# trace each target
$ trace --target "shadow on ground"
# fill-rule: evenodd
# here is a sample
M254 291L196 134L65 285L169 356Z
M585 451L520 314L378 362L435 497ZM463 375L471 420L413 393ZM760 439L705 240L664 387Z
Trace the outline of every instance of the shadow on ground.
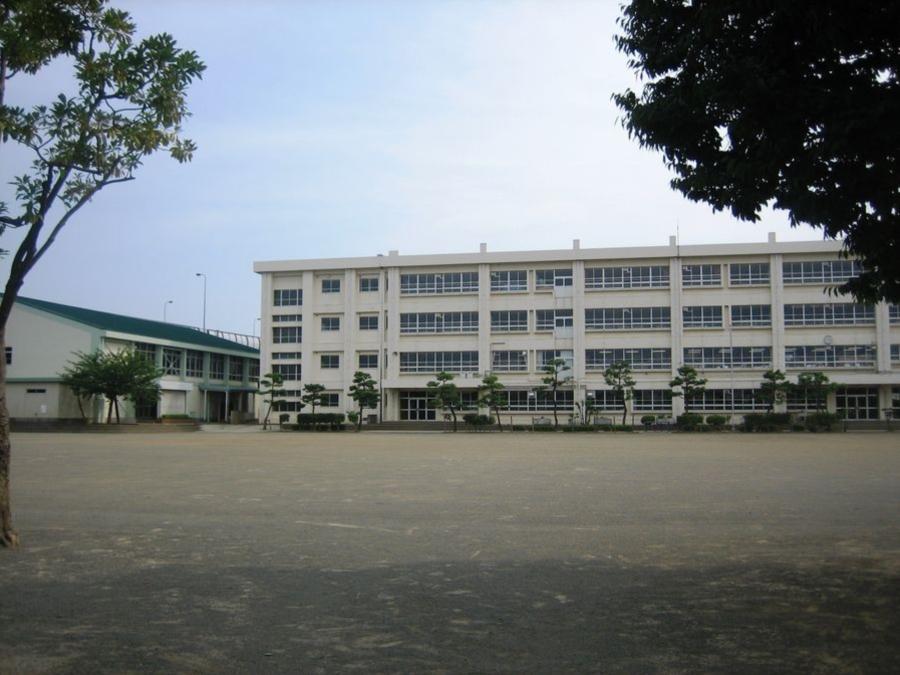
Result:
M390 566L364 570L316 570L265 566L212 568L185 564L166 565L102 578L42 581L40 575L5 596L0 611L4 628L0 658L4 671L115 672L132 671L251 672L401 671L636 672L724 671L733 672L896 672L900 578L864 564L826 563L814 569L742 566L664 570L587 561L556 561L511 563L473 561Z

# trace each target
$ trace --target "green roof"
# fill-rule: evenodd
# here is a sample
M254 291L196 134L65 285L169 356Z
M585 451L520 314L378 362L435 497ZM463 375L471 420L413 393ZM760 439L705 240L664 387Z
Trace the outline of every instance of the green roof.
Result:
M191 327L115 314L55 303L19 296L16 301L26 306L99 329L149 338L185 343L212 349L237 351L258 356L259 350L245 345L212 335Z

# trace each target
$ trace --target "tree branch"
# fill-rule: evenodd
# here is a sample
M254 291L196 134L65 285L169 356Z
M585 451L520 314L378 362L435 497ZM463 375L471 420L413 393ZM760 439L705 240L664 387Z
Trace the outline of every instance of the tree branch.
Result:
M35 264L52 244L59 233L67 223L69 219L89 201L98 192L109 185L135 180L132 176L123 178L103 180L95 184L94 188L88 191L71 207L66 212L57 223L46 240L40 247L29 262L29 268Z

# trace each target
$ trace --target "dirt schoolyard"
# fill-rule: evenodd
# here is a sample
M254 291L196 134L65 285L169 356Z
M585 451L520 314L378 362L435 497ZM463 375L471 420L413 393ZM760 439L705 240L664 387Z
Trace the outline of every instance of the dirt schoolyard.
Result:
M900 656L900 435L883 433L750 435L708 434L195 433L158 435L20 434L13 437L13 501L22 550L0 552L0 673L71 672L504 672L898 672Z

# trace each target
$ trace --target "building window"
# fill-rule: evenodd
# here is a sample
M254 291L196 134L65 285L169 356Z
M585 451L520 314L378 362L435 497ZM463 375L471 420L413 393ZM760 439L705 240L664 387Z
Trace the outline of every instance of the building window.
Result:
M769 263L733 263L729 265L729 283L733 286L762 285L768 285L770 280L770 268Z
M900 305L891 304L889 307L889 324L894 325L900 324Z
M442 371L451 372L474 372L478 370L478 351L427 351L423 352L400 352L400 373L437 373Z
M292 360L301 358L301 352L274 352L270 355L272 360Z
M284 381L299 381L301 378L301 364L280 364L273 364L271 368L271 372L282 377Z
M231 356L229 362L229 380L234 381L243 381L244 373L243 375L244 367L244 360L238 357Z
M301 342L302 334L302 327L297 326L272 327L273 343L276 344L293 344Z
M875 309L873 305L867 305L851 303L813 303L811 304L784 304L784 318L785 326L827 326L850 325L875 325Z
M554 392L550 390L510 390L506 391L507 399L507 409L512 412L552 412L554 408ZM555 398L557 410L563 412L570 412L574 410L574 391L567 389L560 389L555 392Z
M854 260L837 260L833 261L783 262L783 281L785 285L804 284L835 284L844 283L857 276L861 273L862 269L859 263Z
M785 398L788 412L800 412L826 410L826 397L817 397L811 392L806 392L792 388L788 390Z
M320 406L323 408L335 408L339 407L339 393L335 392L326 392L322 394Z
M323 294L334 293L339 293L341 289L341 279L332 278L334 279L321 279L321 288Z
M585 356L585 366L587 370L604 370L615 363L625 361L632 370L667 370L671 368L671 348L619 348L617 349L587 349Z
M573 285L573 273L571 268L567 269L550 269L536 270L536 289L547 289L555 287L564 287Z
M634 307L632 308L598 308L585 310L585 325L587 330L635 330L669 328L671 324L670 307Z
M617 411L621 412L624 403L622 393L611 390L594 390L590 393L592 396L592 408L596 411Z
M378 315L359 315L359 330L378 330Z
M6 365L11 365L12 361L13 348L10 345L5 348L5 361Z
M185 375L188 377L194 377L198 378L203 377L204 357L203 352L194 350L188 350L186 354L186 366Z
M452 312L432 313L401 313L400 318L400 334L447 333L478 333L478 312Z
M156 360L157 346L149 343L137 342L135 345L135 352L148 360L151 364L156 364Z
M401 274L401 295L422 295L460 293L473 293L478 292L478 272L446 272L444 273Z
M371 369L378 369L378 353L360 353L358 356L358 366L360 370Z
M706 389L692 401L691 405L693 409L700 411L763 411L768 408L768 404L758 399L759 389L746 388L748 389Z
M277 314L272 316L272 323L302 322L302 315L298 314Z
M500 311L491 311L491 332L527 332L528 328L528 319L527 310L504 310Z
M210 354L210 369L209 378L213 380L225 380L225 359L224 355L216 354Z
M537 350L537 370L542 370L547 366L555 359L562 359L565 363L560 370L572 370L574 361L574 350Z
M182 351L178 349L167 348L163 348L162 355L162 367L164 375L180 375L182 370Z
M890 356L892 364L900 364L900 344L892 344L890 347Z
M688 306L683 308L683 328L722 328L722 306Z
M672 398L670 389L635 389L633 392L632 407L632 411L641 413L650 412L670 412L672 407Z
M377 292L379 289L379 277L361 277L359 280L359 292Z
M573 327L573 316L571 308L570 309L536 310L536 330L538 331L569 327Z
M304 405L299 401L278 400L273 403L272 410L278 412L299 412L303 409Z
M492 292L515 292L528 290L527 271L523 270L516 270L512 271L492 271L490 275Z
M754 347L737 346L733 347L690 347L683 349L684 364L699 369L756 368L754 369L770 368L772 364L771 347Z
M320 357L320 367L323 369L340 369L340 355L336 354L322 354Z
M873 368L876 363L876 347L872 345L823 345L819 346L785 346L785 368Z
M731 307L731 325L735 327L767 327L771 326L771 305L735 305Z
M324 332L332 332L340 330L340 317L321 317L321 330Z
M527 351L521 350L501 350L501 351L491 351L491 370L495 372L526 372L528 369L528 355Z
M633 266L631 267L602 267L585 269L585 289L591 289L667 288L669 287L669 266Z
M249 367L249 372L248 377L251 382L258 382L260 373L260 364L258 360L254 358L248 359Z
M278 289L274 291L274 298L273 302L274 306L298 306L302 305L302 289Z
M682 283L684 287L715 286L721 286L721 265L717 264L694 264L694 265L682 265Z

